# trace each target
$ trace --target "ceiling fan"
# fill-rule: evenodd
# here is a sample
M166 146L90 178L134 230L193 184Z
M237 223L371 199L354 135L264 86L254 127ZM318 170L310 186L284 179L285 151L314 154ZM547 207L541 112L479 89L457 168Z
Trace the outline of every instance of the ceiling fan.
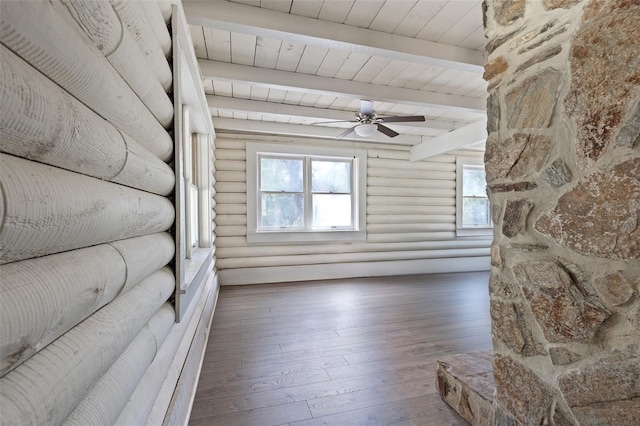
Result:
M381 123L402 122L421 122L425 121L425 116L400 116L378 117L373 108L373 101L367 100L360 100L360 112L355 115L355 120L343 121L336 121L317 123L313 124L320 124L342 122L351 122L357 124L336 137L336 139L341 139L347 136L353 132L362 137L368 137L373 136L377 130L391 138L399 135L399 133Z

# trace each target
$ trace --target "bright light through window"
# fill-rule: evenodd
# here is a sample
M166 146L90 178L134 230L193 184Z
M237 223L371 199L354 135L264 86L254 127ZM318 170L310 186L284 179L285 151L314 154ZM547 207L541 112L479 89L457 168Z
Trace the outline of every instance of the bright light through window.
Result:
M291 230L353 228L353 207L354 197L352 193L352 160L321 158L306 156L296 156L278 157L264 154L260 159L260 229L268 230L272 229Z
M246 159L247 189L247 243L307 243L346 241L366 241L366 194L367 150L290 144L247 143Z
M313 214L312 219L312 228L352 227L352 219L351 170L351 161L316 160L311 159L311 185Z
M463 183L462 188L463 194L463 204L462 209L463 213L462 222L463 226L490 226L490 219L489 202L486 191L486 180L484 168L479 166L465 165L463 169Z
M313 194L313 221L312 226L318 228L347 227L352 227L352 220L351 195L321 194Z
M490 204L487 193L486 175L482 158L458 157L456 163L456 232L457 236L492 235L492 226Z

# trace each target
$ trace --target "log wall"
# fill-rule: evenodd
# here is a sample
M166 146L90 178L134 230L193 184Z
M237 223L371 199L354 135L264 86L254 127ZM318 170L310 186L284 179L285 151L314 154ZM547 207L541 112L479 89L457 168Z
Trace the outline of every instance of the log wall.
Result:
M177 415L169 411L172 399L187 399L188 388L175 395L184 365L191 367L199 354L187 356L190 348L202 346L202 336L193 337L198 329L205 337L216 297L215 261L205 263L181 322L176 322L175 219L183 206L175 199L174 145L173 40L169 26L178 7L166 2L81 2L65 0L59 2L39 1L0 2L0 248L1 273L0 288L0 394L3 425L115 424L123 419L136 419L135 424L144 424L152 412L157 423ZM145 404L130 404L138 400L144 394Z
M482 270L488 270L490 238L456 238L455 221L456 155L481 156L477 151L454 152L419 162L409 162L409 148L362 143L356 146L368 151L367 172L366 241L349 243L287 244L250 244L246 242L247 223L246 142L252 142L245 137L219 134L216 143L216 245L221 284L247 284L251 283L326 279L346 277ZM317 140L313 145L336 147L336 142Z

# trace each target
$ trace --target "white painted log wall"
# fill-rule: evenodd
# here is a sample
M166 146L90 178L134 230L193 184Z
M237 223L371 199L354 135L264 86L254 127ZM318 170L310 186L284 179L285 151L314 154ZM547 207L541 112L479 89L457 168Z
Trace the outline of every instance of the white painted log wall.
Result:
M457 238L455 231L455 153L438 156L422 162L409 162L410 149L399 146L384 146L362 143L357 146L368 150L367 177L367 242L286 245L282 244L247 244L246 239L246 201L247 195L245 149L246 139L238 136L217 134L216 146L215 200L216 206L216 252L221 284L251 283L261 279L272 281L300 280L299 268L309 271L307 279L329 278L328 270L340 267L348 277L351 264L354 276L366 275L367 263L378 266L385 262L396 267L404 262L412 265L406 273L427 273L433 270L433 259L460 259L468 264L462 268L488 269L490 238ZM313 144L336 147L336 142L318 140ZM469 151L456 153L469 156L482 155L476 152ZM425 260L423 270L417 263L421 260ZM327 268L327 275L322 272L323 264ZM401 269L394 273L404 273Z
M164 54L168 58L170 57L172 49L172 43L170 35L167 28L161 7L160 2L154 1L144 1L142 4L147 16L154 35Z
M162 86L166 91L170 90L172 83L172 74L164 53L161 43L156 37L151 22L148 18L141 1L119 0L110 0L110 2L120 17L123 23L129 30L138 46L146 58L151 69ZM170 47L170 39L168 42Z
M179 375L191 342L196 330L209 295L217 294L217 283L211 273L207 282L198 289L194 298L199 302L190 304L181 322L175 325L166 339L158 354L143 376L114 424L123 426L148 424L157 426L160 422L147 423L150 416L158 419L163 418L165 414ZM164 387L169 392L161 392ZM169 396L168 400L160 401Z
M160 195L167 195L173 190L174 176L170 167L97 114L5 47L0 45L0 68L3 77L0 81L0 94L3 99L0 109L0 151L102 179L112 181Z
M173 239L166 232L147 236L134 238L12 263L3 266L0 292L3 308L0 312L0 353L2 357L0 377L29 358L90 315L170 262L174 253Z
M122 24L115 11L108 2L80 2L76 0L63 0L62 2L79 27L102 53L121 76L136 93L159 122L166 128L173 122L173 106L166 92L171 86L171 72L168 70L166 89L157 78L149 78L154 72L130 32ZM160 21L164 27L164 36L166 40L167 50L171 51L171 41L166 26L160 15ZM160 14L158 7L152 2L147 2L149 10L154 10Z
M63 424L68 426L107 425L114 424L140 380L157 354L174 324L175 313L171 304L165 303L156 313L107 372L102 377L79 404Z
M163 268L85 320L18 367L0 379L0 395L2 399L2 416L4 425L32 425L59 424L73 411L86 394L113 364L140 331L173 293L176 279L168 268Z
M165 231L174 223L174 207L167 198L89 177L5 154L0 154L3 199L5 203L2 231L0 235L0 263L6 263L112 241Z
M219 286L216 275L212 275L204 287L202 295L198 298L199 302L196 313L189 316L189 332L193 331L194 338L190 341L189 349L185 356L184 363L180 355L180 351L176 352L170 371L163 384L160 393L147 418L146 424L151 426L158 425L184 425L188 423L194 398L194 393L197 387L206 350L213 315L217 302ZM169 390L176 389L170 400L163 400L161 395L170 393L162 390Z
M2 372L0 382L2 424L60 424L75 410L69 421L81 424L112 424L119 416L144 377L155 376L160 393L153 394L142 415L146 416L153 406L156 413L166 413L176 382L162 380L169 375L177 377L185 360L182 354L195 338L193 325L211 319L201 307L218 292L212 263L182 324L175 324L173 308L165 303L175 288L175 278L166 265L173 256L175 245L172 236L161 232L173 225L173 202L161 196L173 192L174 172L163 162L172 159L173 139L163 127L173 122L173 107L164 89L172 89L171 42L167 27L173 10L169 1L134 4L133 8L153 17L151 29L138 13L138 39L147 56L163 58L153 66L140 64L126 29L121 40L114 38L90 39L119 32L119 26L101 27L92 15L110 3L67 2L75 12L85 13L77 22L62 3L45 1L0 2L0 42L2 65L2 109L0 143L1 156L0 237L3 276L0 286ZM135 405L126 411L140 417ZM161 344L167 335L172 344Z
M97 48L84 40L67 20L58 13L50 2L44 1L0 2L0 15L3 23L0 29L0 42L17 54L78 99L164 161L170 160L174 141L127 83L121 77Z

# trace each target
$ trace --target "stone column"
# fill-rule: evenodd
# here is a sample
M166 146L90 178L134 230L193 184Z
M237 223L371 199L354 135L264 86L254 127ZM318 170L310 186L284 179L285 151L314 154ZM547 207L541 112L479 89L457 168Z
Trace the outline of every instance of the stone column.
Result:
M640 418L640 112L640 3L636 0L484 0L488 58L485 75L489 83L488 132L485 161L493 219L495 225L490 288L497 414L496 425L637 425Z

